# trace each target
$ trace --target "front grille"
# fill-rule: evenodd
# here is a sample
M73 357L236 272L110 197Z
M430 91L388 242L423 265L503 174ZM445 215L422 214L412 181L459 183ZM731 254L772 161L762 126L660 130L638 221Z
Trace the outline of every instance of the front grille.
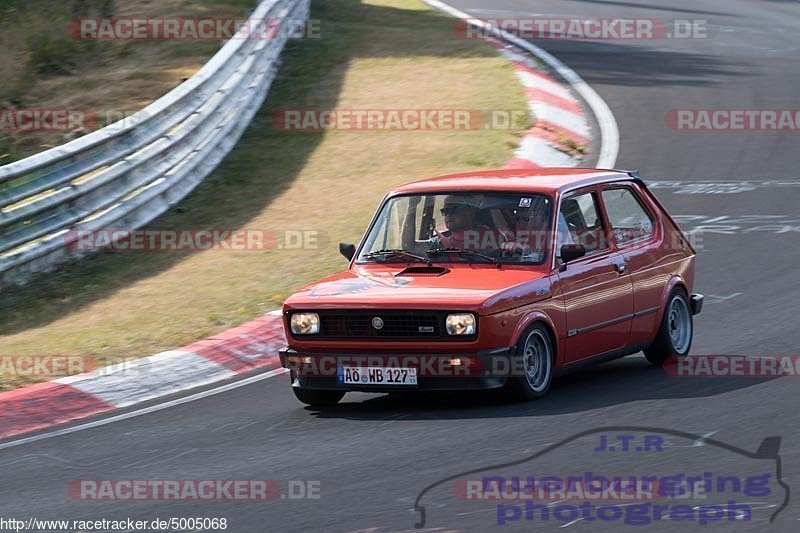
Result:
M320 311L321 329L319 337L335 339L392 339L415 340L435 340L439 339L454 340L470 340L475 337L470 337L465 339L447 335L445 329L445 319L448 312L416 311L389 311L376 310L372 311ZM381 328L376 328L373 324L374 319L380 319L383 324Z

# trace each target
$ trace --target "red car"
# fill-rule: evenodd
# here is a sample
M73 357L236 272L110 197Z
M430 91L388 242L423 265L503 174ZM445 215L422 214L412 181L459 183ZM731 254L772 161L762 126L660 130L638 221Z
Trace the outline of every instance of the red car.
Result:
M340 250L351 262L348 270L305 286L285 302L282 313L289 346L280 352L282 365L290 369L291 387L299 400L310 405L336 404L347 391L448 390L503 388L515 399L535 399L547 393L554 374L588 361L602 361L643 351L650 362L659 366L669 357L688 354L693 336L693 315L701 311L704 296L693 293L696 251L637 174L613 170L553 169L484 171L442 176L401 186L387 194L359 246L340 244Z

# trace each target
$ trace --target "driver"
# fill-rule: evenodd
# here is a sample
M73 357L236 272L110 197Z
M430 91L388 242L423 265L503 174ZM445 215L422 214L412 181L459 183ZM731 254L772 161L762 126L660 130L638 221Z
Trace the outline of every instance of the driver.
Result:
M451 195L446 197L441 212L447 229L443 232L433 231L437 234L428 241L429 249L444 248L452 248L467 249L475 246L468 246L470 240L476 240L476 236L467 234L471 230L486 230L486 226L477 223L480 199L464 195Z

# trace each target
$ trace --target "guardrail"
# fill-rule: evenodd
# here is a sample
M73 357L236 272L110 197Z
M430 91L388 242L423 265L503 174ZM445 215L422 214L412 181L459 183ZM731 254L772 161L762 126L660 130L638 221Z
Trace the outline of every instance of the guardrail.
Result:
M81 252L73 244L77 232L107 229L136 229L151 221L185 196L209 174L233 147L263 102L279 65L279 56L292 30L298 31L294 21L307 20L310 0L263 0L249 17L253 24L270 21L269 38L247 37L244 29L226 44L191 78L132 116L63 145L10 164L0 167L0 285L25 283L33 273L52 270L55 265L79 256Z

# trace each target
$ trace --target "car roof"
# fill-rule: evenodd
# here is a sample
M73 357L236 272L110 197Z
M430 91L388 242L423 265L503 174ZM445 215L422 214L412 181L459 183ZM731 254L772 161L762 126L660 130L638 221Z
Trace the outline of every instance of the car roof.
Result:
M538 168L536 169L507 169L466 172L439 176L408 183L395 188L391 194L403 194L427 192L470 191L526 191L548 193L553 193L609 181L620 181L637 179L635 174L619 170L564 168Z

